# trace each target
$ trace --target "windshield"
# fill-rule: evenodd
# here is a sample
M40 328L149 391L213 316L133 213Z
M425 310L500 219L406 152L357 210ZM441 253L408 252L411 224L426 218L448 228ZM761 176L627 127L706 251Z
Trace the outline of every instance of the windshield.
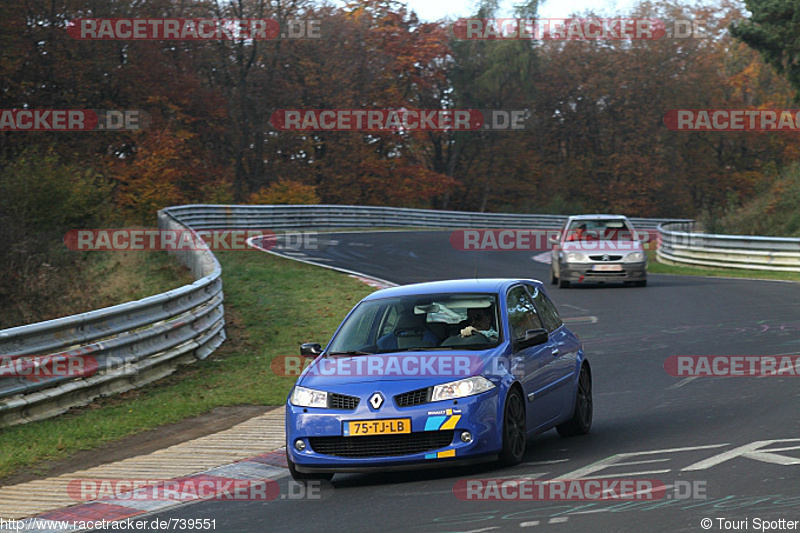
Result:
M498 323L496 295L488 294L451 293L434 295L416 295L367 301L358 305L342 326L327 350L328 355L345 354L380 353L432 349L482 349L495 346L502 340Z
M567 231L567 241L582 241L597 240L620 241L631 241L635 240L635 233L625 219L581 219L572 221Z

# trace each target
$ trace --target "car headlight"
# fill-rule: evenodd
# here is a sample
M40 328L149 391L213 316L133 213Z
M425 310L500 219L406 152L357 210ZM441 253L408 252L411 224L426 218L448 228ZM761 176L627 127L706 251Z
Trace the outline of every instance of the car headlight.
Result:
M566 254L566 261L569 262L586 262L586 258L584 254L578 253L570 253Z
M494 384L483 376L472 377L435 386L433 390L431 401L447 400L452 399L465 397L481 393L489 390L495 387Z
M296 386L293 390L290 400L290 403L296 406L303 407L310 407L327 408L327 392Z
M640 252L633 252L629 254L628 254L625 259L626 262L640 262L644 260L645 258L644 253Z

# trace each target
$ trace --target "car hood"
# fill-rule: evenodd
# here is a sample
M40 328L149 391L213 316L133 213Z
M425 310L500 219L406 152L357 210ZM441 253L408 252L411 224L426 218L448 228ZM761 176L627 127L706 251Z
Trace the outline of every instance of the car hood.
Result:
M593 240L587 241L568 241L563 244L562 249L565 253L574 252L589 254L620 254L625 255L632 252L642 252L643 248L640 241Z
M455 350L404 352L351 356L333 356L319 357L304 370L296 384L307 387L320 388L350 384L376 382L414 382L416 387L420 388L465 378L471 376L494 372L492 361L496 360L498 348L487 350L474 351L464 350Z

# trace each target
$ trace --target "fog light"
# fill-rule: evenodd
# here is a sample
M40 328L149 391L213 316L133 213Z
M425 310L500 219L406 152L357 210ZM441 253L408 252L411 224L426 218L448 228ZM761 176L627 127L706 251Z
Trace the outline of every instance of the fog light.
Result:
M472 442L473 438L473 437L469 431L463 431L460 436L462 442L467 443L468 443Z
M294 442L294 446L296 450L297 451L302 452L306 447L306 446L303 440L299 439L298 439Z

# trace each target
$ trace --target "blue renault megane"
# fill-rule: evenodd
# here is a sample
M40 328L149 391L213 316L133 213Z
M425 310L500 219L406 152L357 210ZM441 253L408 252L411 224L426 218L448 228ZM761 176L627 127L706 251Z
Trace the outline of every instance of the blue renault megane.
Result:
M314 358L298 379L286 402L287 461L291 474L296 480L331 479L334 473L397 470L493 460L509 466L522 461L528 437L555 427L562 436L585 434L590 430L593 410L591 369L578 338L564 325L540 281L520 279L477 279L422 283L380 290L364 298L347 316L325 348L316 343L302 344L301 354Z

